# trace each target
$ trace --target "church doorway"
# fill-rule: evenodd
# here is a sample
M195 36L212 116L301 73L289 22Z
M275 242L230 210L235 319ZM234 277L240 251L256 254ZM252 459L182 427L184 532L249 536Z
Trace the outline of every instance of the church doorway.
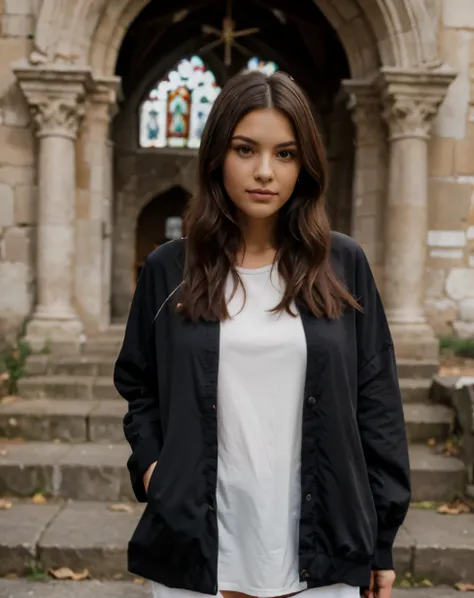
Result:
M160 245L174 238L180 238L182 234L182 224L183 214L190 194L180 187L176 186L154 197L142 210L137 220L136 231L135 271L135 280L137 280L148 254Z

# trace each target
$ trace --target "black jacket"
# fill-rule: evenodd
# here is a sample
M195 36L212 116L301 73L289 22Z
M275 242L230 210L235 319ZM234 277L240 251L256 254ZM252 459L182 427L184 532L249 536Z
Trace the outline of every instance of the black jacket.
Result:
M364 308L363 314L348 307L339 319L315 318L301 302L297 302L307 341L307 367L304 392L299 557L300 580L312 587L341 583L367 587L371 569L393 569L392 545L398 529L404 520L410 499L409 463L403 413L391 336L381 302L365 255L355 241L341 234L332 233L332 257L335 269ZM174 310L182 278L185 240L169 242L150 253L138 282L114 376L117 391L130 403L124 422L124 432L132 450L128 465L136 498L148 503L129 544L129 571L169 586L213 594L217 593L218 532L216 512L217 442L217 385L219 361L219 323L206 321L194 325ZM143 473L153 461L158 461L146 495L143 483Z

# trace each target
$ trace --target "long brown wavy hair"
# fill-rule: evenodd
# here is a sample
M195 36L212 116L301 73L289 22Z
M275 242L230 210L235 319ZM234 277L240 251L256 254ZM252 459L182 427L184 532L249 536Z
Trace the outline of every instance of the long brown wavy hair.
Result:
M230 146L234 130L244 116L256 109L274 108L286 115L293 127L296 136L301 166L299 177L291 197L279 212L276 227L277 252L275 260L286 287L282 300L272 311L277 312L285 310L292 315L291 304L293 300L301 300L316 317L338 318L346 304L360 310L359 305L335 274L330 261L330 227L325 201L328 176L328 169L324 146L309 105L302 91L291 77L280 71L268 76L258 72L247 72L232 78L225 86L214 103L202 135L199 153L198 183L197 192L190 200L185 217L186 240L184 278L180 294L180 313L195 322L201 319L223 321L229 317L225 294L226 280L230 271L234 281L234 290L241 281L235 266L238 251L245 246L241 230L238 226L234 204L228 196L223 184L223 163Z

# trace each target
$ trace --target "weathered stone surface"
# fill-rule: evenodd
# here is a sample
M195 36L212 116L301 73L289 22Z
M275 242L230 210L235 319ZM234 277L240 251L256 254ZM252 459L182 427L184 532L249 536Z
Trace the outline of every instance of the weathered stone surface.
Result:
M72 502L59 514L40 540L38 550L40 561L45 569L66 566L78 571L87 568L92 576L101 579L111 578L118 574L125 576L127 571L126 556L127 544L135 528L142 510L141 506L137 504L133 507L133 512L112 512L106 503L76 503Z
M4 10L5 14L29 15L34 13L33 9L34 5L31 0L4 0Z
M0 405L0 435L12 438L17 437L35 441L47 441L60 440L66 442L83 442L88 441L87 418L94 406L93 402L77 400L32 399L17 402L7 405Z
M76 445L61 459L60 468L60 479L58 487L58 495L78 500L114 500L133 499L133 495L126 466L130 451L128 445L122 444L110 445L88 444Z
M455 140L451 138L436 137L429 142L429 172L432 177L451 177L454 171L454 154Z
M414 561L414 574L427 578L434 583L448 583L453 584L460 581L472 581L472 567L474 560L474 515L468 515L452 516L440 515L433 511L413 510L408 514L405 526L416 543L416 549Z
M402 526L399 530L394 543L393 552L394 563L397 575L402 575L411 570L412 564L412 558L415 544L413 539L405 527Z
M151 590L148 586L124 581L84 581L79 583L74 581L30 582L26 580L0 580L0 598L150 598ZM431 598L451 598L450 595L437 593ZM426 595L417 595L412 598L427 598ZM405 595L399 597L396 592L393 598L405 598Z
M0 163L13 166L29 166L34 164L34 143L32 131L26 127L8 127L4 125L0 127ZM0 54L3 50L3 44L0 44Z
M474 16L470 0L444 0L442 17L443 23L446 27L461 29L474 29Z
M92 378L79 376L73 377L64 375L60 376L54 376L44 375L21 379L19 382L19 395L25 398L42 398L40 397L52 398L56 397L63 398L80 398L88 400L92 398Z
M450 409L442 405L429 405L413 403L404 405L404 411L408 438L410 442L414 443L418 442L425 443L432 438L442 442L447 436L455 413Z
M464 299L459 302L459 317L463 322L472 323L474 322L474 297L470 297Z
M12 187L4 183L0 183L0 227L6 227L14 225L14 195Z
M20 185L15 188L15 222L19 225L28 225L36 223L36 210L38 190L36 186L28 185Z
M429 393L429 389L431 385L431 381L428 379L409 379L401 378L399 381L403 399L406 404L412 402L419 403L424 402L427 398Z
M113 381L111 377L104 377L96 379L93 385L92 392L93 398L98 399L115 399L119 397L114 385Z
M31 260L31 232L28 228L22 227L10 227L5 233L4 239L5 247L5 259L10 262L17 263L29 264Z
M469 210L472 188L471 184L461 184L457 182L452 182L436 180L431 180L430 185L429 220L431 228L441 230L461 230L463 225L464 220ZM449 202L445 201L447 197L451 198Z
M451 270L447 277L446 286L446 292L451 298L458 301L467 297L473 296L474 292L474 269L466 268L456 268Z
M111 400L98 401L96 408L95 406L89 415L89 440L93 442L102 443L119 443L124 441L123 424L122 426L123 418L127 409L127 404L125 400L121 401Z
M414 360L398 359L397 362L398 375L400 379L430 379L438 372L439 364L436 360Z
M463 493L465 480L464 465L459 459L449 456L436 454L434 450L429 447L422 445L412 445L410 448L410 457L412 488L412 500L416 502L421 501L430 500L439 501L452 499L453 495Z
M21 503L14 501L13 507L8 510L0 510L0 576L12 573L19 575L25 575L29 570L37 555L37 545L41 535L60 510L62 505L37 505ZM3 596L1 586L0 587L0 596Z
M15 444L10 442L0 444L0 496L11 496L28 497L39 491L48 496L57 496L58 476L59 470L57 466L61 458L71 450L70 446L57 444L43 443L27 443Z

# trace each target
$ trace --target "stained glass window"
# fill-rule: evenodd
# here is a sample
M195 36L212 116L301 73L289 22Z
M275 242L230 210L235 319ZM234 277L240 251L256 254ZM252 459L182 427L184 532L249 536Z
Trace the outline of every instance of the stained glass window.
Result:
M177 147L190 148L198 148L203 130L214 101L221 90L217 85L214 74L207 68L201 58L197 56L181 60L151 91L141 107L140 118L140 147L151 148ZM254 56L248 62L246 68L250 70L258 70L269 75L279 69L274 62L261 60Z
M201 135L211 107L220 90L216 83L214 74L207 69L200 57L194 56L182 60L152 89L141 107L140 130L140 146L145 147L182 147L195 148L199 147Z

